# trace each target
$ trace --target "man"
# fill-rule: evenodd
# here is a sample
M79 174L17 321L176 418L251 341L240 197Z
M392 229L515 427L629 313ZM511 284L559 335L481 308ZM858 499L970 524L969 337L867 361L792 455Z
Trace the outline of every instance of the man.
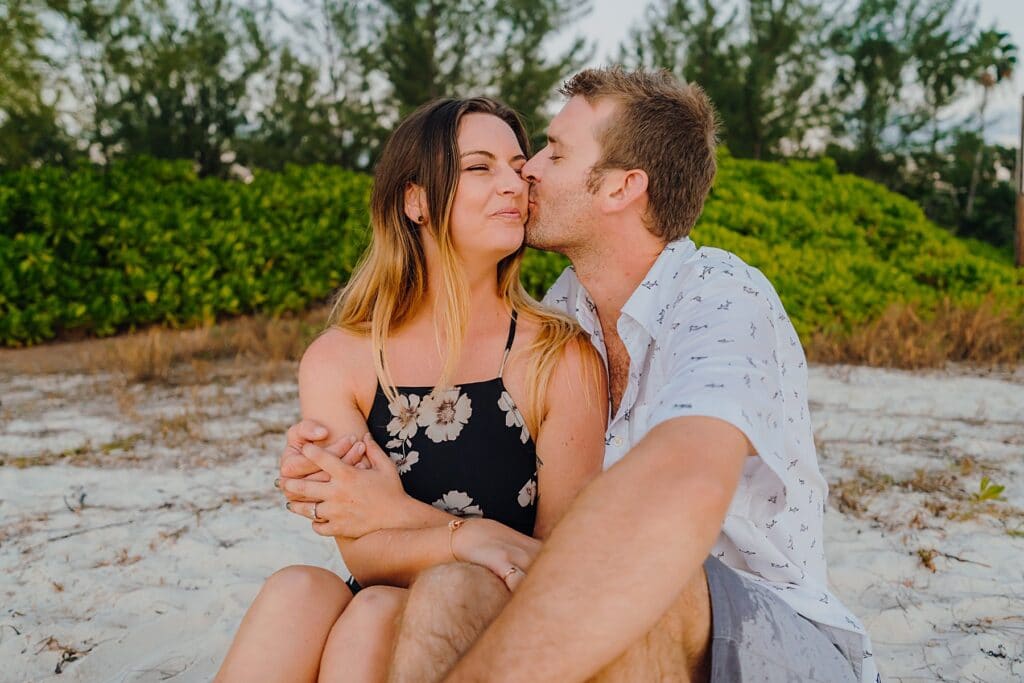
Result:
M817 466L806 395L806 363L801 346L775 292L763 275L726 251L696 248L687 236L697 220L714 177L715 117L700 88L681 85L667 74L603 69L580 72L562 88L569 101L549 126L548 143L522 170L534 183L527 239L532 246L564 253L573 263L549 291L545 302L576 317L607 362L612 415L606 436L605 472L580 493L503 609L504 598L451 601L453 595L499 596L505 587L476 566L448 565L429 570L411 589L394 654L392 680L425 680L446 672L448 681L719 680L875 681L877 676L864 629L828 590L822 541L826 486ZM289 430L293 448L309 425ZM465 625L491 623L481 635Z

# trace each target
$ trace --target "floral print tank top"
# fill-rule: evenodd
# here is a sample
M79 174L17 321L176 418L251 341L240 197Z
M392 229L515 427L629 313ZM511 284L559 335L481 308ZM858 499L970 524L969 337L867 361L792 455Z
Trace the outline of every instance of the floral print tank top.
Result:
M368 418L368 427L374 439L396 463L405 491L413 497L459 517L481 517L493 519L527 535L532 535L536 517L537 495L537 459L535 445L521 414L503 383L502 373L515 337L517 315L513 313L499 375L491 380L466 383L432 394L433 387L396 387L399 397L390 403L379 383ZM356 591L355 581L348 583Z

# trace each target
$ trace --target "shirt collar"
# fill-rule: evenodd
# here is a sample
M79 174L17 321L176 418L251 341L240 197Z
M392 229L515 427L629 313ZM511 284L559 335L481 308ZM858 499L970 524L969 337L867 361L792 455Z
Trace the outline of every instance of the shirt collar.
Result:
M636 321L647 333L653 339L662 324L666 312L679 301L680 290L679 271L685 261L695 253L697 247L687 236L667 244L639 285L624 305L621 312Z

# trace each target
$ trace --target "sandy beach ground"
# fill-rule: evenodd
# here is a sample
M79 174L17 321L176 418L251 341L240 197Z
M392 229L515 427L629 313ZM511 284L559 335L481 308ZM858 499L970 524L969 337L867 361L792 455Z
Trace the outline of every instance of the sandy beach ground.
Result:
M227 362L156 384L131 384L118 374L0 372L0 681L202 681L211 679L249 602L267 575L291 563L308 563L344 571L332 543L313 534L303 520L287 513L272 483L284 430L298 415L293 364L255 380L244 364ZM822 469L833 490L826 518L827 552L834 589L869 626L883 679L894 681L1024 681L1024 373L986 373L962 368L914 373L835 366L811 369L812 410Z

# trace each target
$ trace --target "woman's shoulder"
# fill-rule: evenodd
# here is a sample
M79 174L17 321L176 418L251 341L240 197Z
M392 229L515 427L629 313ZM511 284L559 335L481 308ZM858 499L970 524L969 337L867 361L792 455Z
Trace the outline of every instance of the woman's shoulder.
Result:
M375 372L372 360L372 346L369 336L333 326L320 333L309 345L303 355L299 367L300 382L340 382L353 388L366 384L364 374L375 379Z

